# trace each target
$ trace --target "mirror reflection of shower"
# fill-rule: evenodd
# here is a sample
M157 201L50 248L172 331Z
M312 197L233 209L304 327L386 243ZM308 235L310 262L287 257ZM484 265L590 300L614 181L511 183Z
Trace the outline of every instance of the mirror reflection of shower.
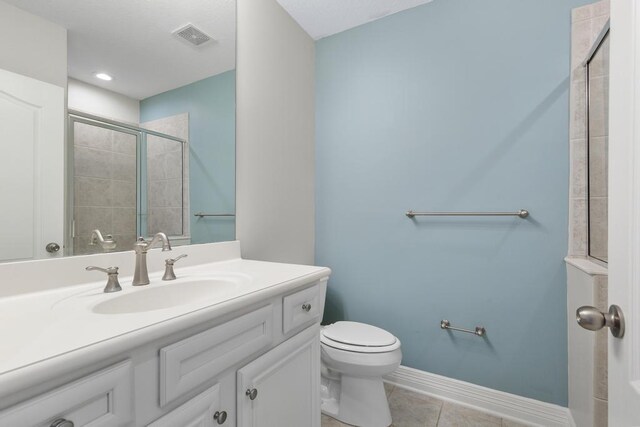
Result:
M69 180L72 184L70 238L73 242L73 255L131 250L138 236L146 237L161 229L181 243L188 244L188 230L184 228L185 217L188 213L188 193L182 191L189 176L185 172L184 157L186 140L166 133L151 131L137 126L74 112L69 117L69 138L72 143L71 175ZM181 118L188 129L188 115Z
M604 262L608 262L608 131L609 109L609 34L608 27L605 27L600 39L594 46L594 50L586 61L587 105L587 152L588 162L587 166L588 176L588 252L591 257Z

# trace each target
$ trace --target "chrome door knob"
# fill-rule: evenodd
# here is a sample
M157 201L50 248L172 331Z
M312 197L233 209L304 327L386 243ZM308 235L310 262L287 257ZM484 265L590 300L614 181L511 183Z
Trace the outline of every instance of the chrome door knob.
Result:
M311 309L311 305L312 304L306 303L302 305L302 310L306 312L309 312Z
M45 248L48 253L55 253L59 251L60 249L60 245L54 242L50 242L52 243L48 243Z
M227 417L227 412L225 411L216 411L213 416L214 420L220 425L224 423L226 421Z
M253 388L254 389L247 389L245 394L249 397L250 400L255 400L258 394L258 393L257 389Z
M596 331L601 329L604 327L609 327L612 335L617 338L623 338L625 330L624 325L624 317L620 307L611 304L608 313L602 313L597 308L590 306L583 306L577 309L576 314L576 320L579 325L587 330Z
M74 427L74 423L71 421L64 419L60 418L62 419L57 419L51 423L50 427Z

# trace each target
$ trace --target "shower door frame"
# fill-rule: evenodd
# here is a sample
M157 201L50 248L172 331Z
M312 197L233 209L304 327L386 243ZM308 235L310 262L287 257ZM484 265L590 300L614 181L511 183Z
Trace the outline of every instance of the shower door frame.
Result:
M183 156L186 145L186 141L180 138L143 128L133 124L129 124L102 117L76 110L69 109L67 116L67 156L66 179L67 183L65 220L66 230L64 250L64 255L69 256L73 255L74 220L74 148L75 144L74 123L82 123L136 136L136 234L140 236L145 235L142 231L143 222L142 217L147 214L142 212L143 201L147 196L147 187L143 185L141 173L143 164L147 159L142 154L143 147L146 147L147 135L151 135L181 143ZM184 161L182 167L182 175L184 181ZM185 218L183 218L183 231Z

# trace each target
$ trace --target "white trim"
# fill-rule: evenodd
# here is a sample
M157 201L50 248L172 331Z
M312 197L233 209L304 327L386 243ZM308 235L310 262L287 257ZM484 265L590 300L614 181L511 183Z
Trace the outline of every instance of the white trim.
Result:
M384 378L386 382L424 394L465 406L474 408L493 415L518 422L549 427L560 427L575 426L571 419L570 411L564 407L496 390L454 379L403 366L400 366L396 371Z

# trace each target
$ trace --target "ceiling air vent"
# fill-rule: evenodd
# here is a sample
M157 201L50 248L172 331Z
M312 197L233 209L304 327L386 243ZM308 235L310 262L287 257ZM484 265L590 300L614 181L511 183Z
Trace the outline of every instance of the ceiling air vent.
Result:
M189 24L176 30L172 34L179 38L184 40L195 46L199 46L208 42L213 39L197 28L193 24Z

